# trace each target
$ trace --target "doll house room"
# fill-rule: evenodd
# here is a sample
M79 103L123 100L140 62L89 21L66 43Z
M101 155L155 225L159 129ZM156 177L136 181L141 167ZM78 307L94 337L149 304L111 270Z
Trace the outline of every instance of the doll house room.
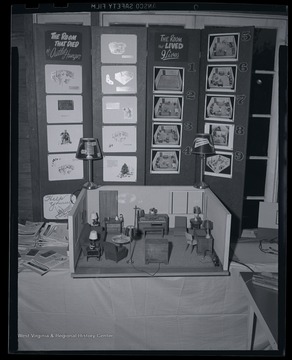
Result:
M197 353L284 354L286 343L285 332L287 141L288 8L282 5L203 3L116 3L68 4L62 7L52 4L29 7L22 4L11 6L11 139L18 138L18 146L11 145L11 170L10 215L11 221L9 262L11 283L9 341L9 353L47 353L72 352L106 354Z

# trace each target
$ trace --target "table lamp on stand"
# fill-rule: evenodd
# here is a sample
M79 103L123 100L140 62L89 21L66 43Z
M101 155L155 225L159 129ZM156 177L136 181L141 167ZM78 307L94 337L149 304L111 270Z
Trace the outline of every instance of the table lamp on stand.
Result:
M201 159L200 181L194 185L195 188L204 189L209 187L209 185L204 182L203 179L204 170L205 164L205 160L206 154L214 154L215 152L214 146L213 139L211 135L206 133L198 133L195 138L192 147L192 154L195 154L200 155Z
M89 190L98 188L98 184L97 186L93 181L93 160L100 160L103 158L101 150L99 144L98 140L95 138L80 138L79 144L77 149L76 156L77 159L84 160L88 161L88 177L89 181L84 184L83 187Z

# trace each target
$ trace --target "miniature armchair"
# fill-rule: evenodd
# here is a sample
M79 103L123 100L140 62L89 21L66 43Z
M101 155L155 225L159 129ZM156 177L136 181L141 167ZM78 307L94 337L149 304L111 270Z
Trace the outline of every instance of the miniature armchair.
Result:
M185 251L187 250L189 246L193 247L191 249L191 253L192 253L195 246L196 244L197 246L197 241L191 233L188 233L186 230L185 235L187 243L187 245Z
M107 260L107 259L115 261L116 263L126 257L127 257L128 253L128 249L124 246L123 245L117 246L114 244L110 242L104 242L103 246L104 250L105 259Z

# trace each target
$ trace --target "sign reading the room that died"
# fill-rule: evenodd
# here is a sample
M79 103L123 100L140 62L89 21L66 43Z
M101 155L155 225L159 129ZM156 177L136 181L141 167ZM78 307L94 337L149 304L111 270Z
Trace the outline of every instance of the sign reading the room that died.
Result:
M188 39L185 34L167 33L160 33L156 34L155 41L155 60L164 61L187 61Z
M67 61L71 61L73 62L82 60L82 34L78 32L56 31L47 31L45 34L45 55L47 60Z

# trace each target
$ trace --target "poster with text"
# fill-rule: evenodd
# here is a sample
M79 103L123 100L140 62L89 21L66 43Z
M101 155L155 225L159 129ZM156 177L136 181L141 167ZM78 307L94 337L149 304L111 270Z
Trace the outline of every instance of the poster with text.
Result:
M80 65L76 65L58 64L59 65L45 64L45 87L47 93L82 93L82 68Z
M82 61L82 34L78 32L64 31L56 31L52 30L45 32L45 55L47 60L66 61L66 62L70 61L74 62L78 61Z
M46 105L47 123L80 123L83 121L82 104L82 95L46 95Z
M155 34L155 60L160 61L178 61L183 62L188 60L188 37L186 33L177 33L161 33Z
M72 194L48 194L43 197L43 207L44 215L45 219L51 220L55 219L56 220L64 220L68 218L68 214L69 214L76 200L76 196Z

